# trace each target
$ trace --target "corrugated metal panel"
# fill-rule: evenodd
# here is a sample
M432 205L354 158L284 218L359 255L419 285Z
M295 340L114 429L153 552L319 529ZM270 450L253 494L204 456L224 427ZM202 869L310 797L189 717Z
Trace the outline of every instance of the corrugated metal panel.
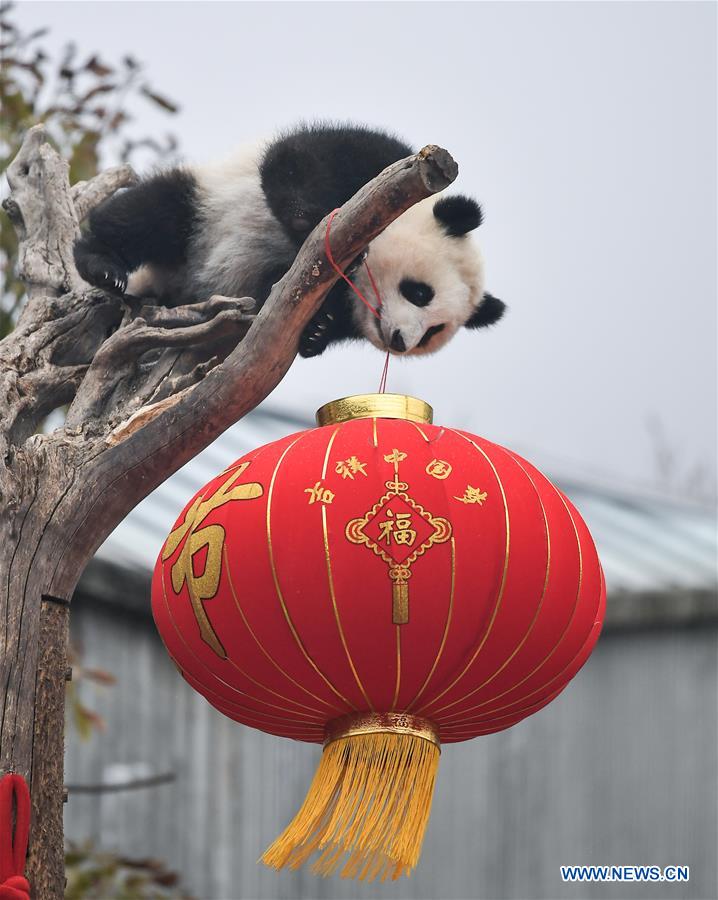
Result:
M159 856L182 874L185 887L204 900L248 900L298 898L508 898L537 900L628 897L627 885L562 885L560 864L689 865L689 883L661 887L660 896L696 899L716 896L716 682L716 630L698 628L603 635L587 666L561 696L541 712L508 731L444 749L433 811L421 864L410 880L376 886L315 878L309 871L276 874L255 862L297 808L311 779L320 749L243 728L217 713L179 677L147 621L81 602L73 609L74 639L83 646L85 664L106 668L118 677L118 685L98 693L86 688L86 702L107 717L107 731L84 743L69 734L66 777L69 783L99 782L120 774L177 773L176 782L152 788L102 795L71 794L66 810L67 835L80 841L93 836L105 847L137 856ZM630 898L656 898L657 885L631 883Z
M713 512L690 503L681 503L650 495L637 496L558 477L556 481L576 505L592 531L604 567L609 591L659 591L667 589L713 589L717 582L718 537ZM169 529L187 501L198 489L233 461L258 446L311 426L312 422L299 419L290 414L263 408L250 414L172 476L135 509L99 549L99 556L133 566L151 568Z

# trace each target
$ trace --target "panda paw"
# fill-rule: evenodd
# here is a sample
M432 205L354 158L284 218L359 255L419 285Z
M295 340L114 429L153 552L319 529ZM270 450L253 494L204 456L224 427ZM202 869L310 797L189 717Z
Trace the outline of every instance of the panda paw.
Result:
M115 293L124 294L127 288L129 273L122 265L107 257L94 254L83 254L76 251L75 260L78 271L82 279L95 287Z
M320 355L331 342L334 319L333 313L320 310L305 328L300 338L299 349L300 357L309 358Z
M95 286L113 292L124 294L127 288L128 280L128 273L119 267L109 264L105 261L96 271L92 273L92 278L88 280Z

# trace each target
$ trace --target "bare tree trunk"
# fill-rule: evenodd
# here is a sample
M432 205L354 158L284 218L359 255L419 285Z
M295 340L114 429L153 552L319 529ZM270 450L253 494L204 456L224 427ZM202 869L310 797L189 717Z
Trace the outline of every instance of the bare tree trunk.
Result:
M64 869L63 811L65 673L67 666L67 644L69 628L69 606L46 600L41 605L37 672L35 684L35 716L33 734L32 781L32 798L33 839L29 846L28 875L36 897L42 898L55 896L59 887L65 884Z
M13 193L4 205L20 237L20 273L27 285L27 301L14 332L0 343L0 679L0 774L15 770L31 782L33 812L28 873L36 898L59 900L64 894L63 799L64 694L69 601L82 570L101 542L140 500L272 392L294 359L300 334L337 278L324 256L322 223L307 239L294 264L257 314L252 299L215 297L186 307L132 307L117 296L86 288L74 268L71 249L82 218L97 203L135 178L128 167L111 170L70 189L66 164L47 142L41 125L29 130L20 152L6 172ZM384 171L343 207L331 226L334 258L344 267L399 214L418 201L447 186L457 175L457 166L445 150L432 146ZM65 425L49 434L37 433L48 413L69 403ZM143 355L154 351L152 365L143 365Z

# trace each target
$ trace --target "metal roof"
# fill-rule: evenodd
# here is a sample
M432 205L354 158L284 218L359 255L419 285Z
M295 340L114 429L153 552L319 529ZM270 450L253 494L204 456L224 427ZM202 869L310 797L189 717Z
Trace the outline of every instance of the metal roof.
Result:
M714 511L702 505L645 492L631 491L547 472L579 509L594 537L605 572L609 592L661 593L679 590L714 590L717 584L718 534ZM170 528L189 498L220 471L253 448L311 426L313 422L265 405L248 415L168 479L134 509L98 550L98 558L137 569L151 569Z

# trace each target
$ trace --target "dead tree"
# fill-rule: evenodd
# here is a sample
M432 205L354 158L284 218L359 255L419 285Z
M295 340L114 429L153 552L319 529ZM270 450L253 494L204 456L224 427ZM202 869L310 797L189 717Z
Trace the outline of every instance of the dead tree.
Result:
M69 602L78 579L97 547L126 515L161 482L264 399L281 380L296 355L299 336L338 276L325 259L322 224L309 236L291 268L257 313L253 299L217 297L175 308L135 304L129 299L88 288L74 269L72 250L80 223L92 207L135 178L129 166L108 170L90 181L69 187L66 163L48 143L41 125L30 130L19 153L6 172L12 195L3 203L20 239L19 271L27 287L27 299L14 331L0 343L0 635L0 774L15 771L30 780L33 812L28 871L36 898L58 900L65 890L62 835L64 698ZM446 187L457 175L457 166L446 150L432 146L391 166L361 190L338 212L332 227L333 257L345 267L386 225L414 203ZM45 418L59 407L69 407L64 425L49 433L41 433Z

